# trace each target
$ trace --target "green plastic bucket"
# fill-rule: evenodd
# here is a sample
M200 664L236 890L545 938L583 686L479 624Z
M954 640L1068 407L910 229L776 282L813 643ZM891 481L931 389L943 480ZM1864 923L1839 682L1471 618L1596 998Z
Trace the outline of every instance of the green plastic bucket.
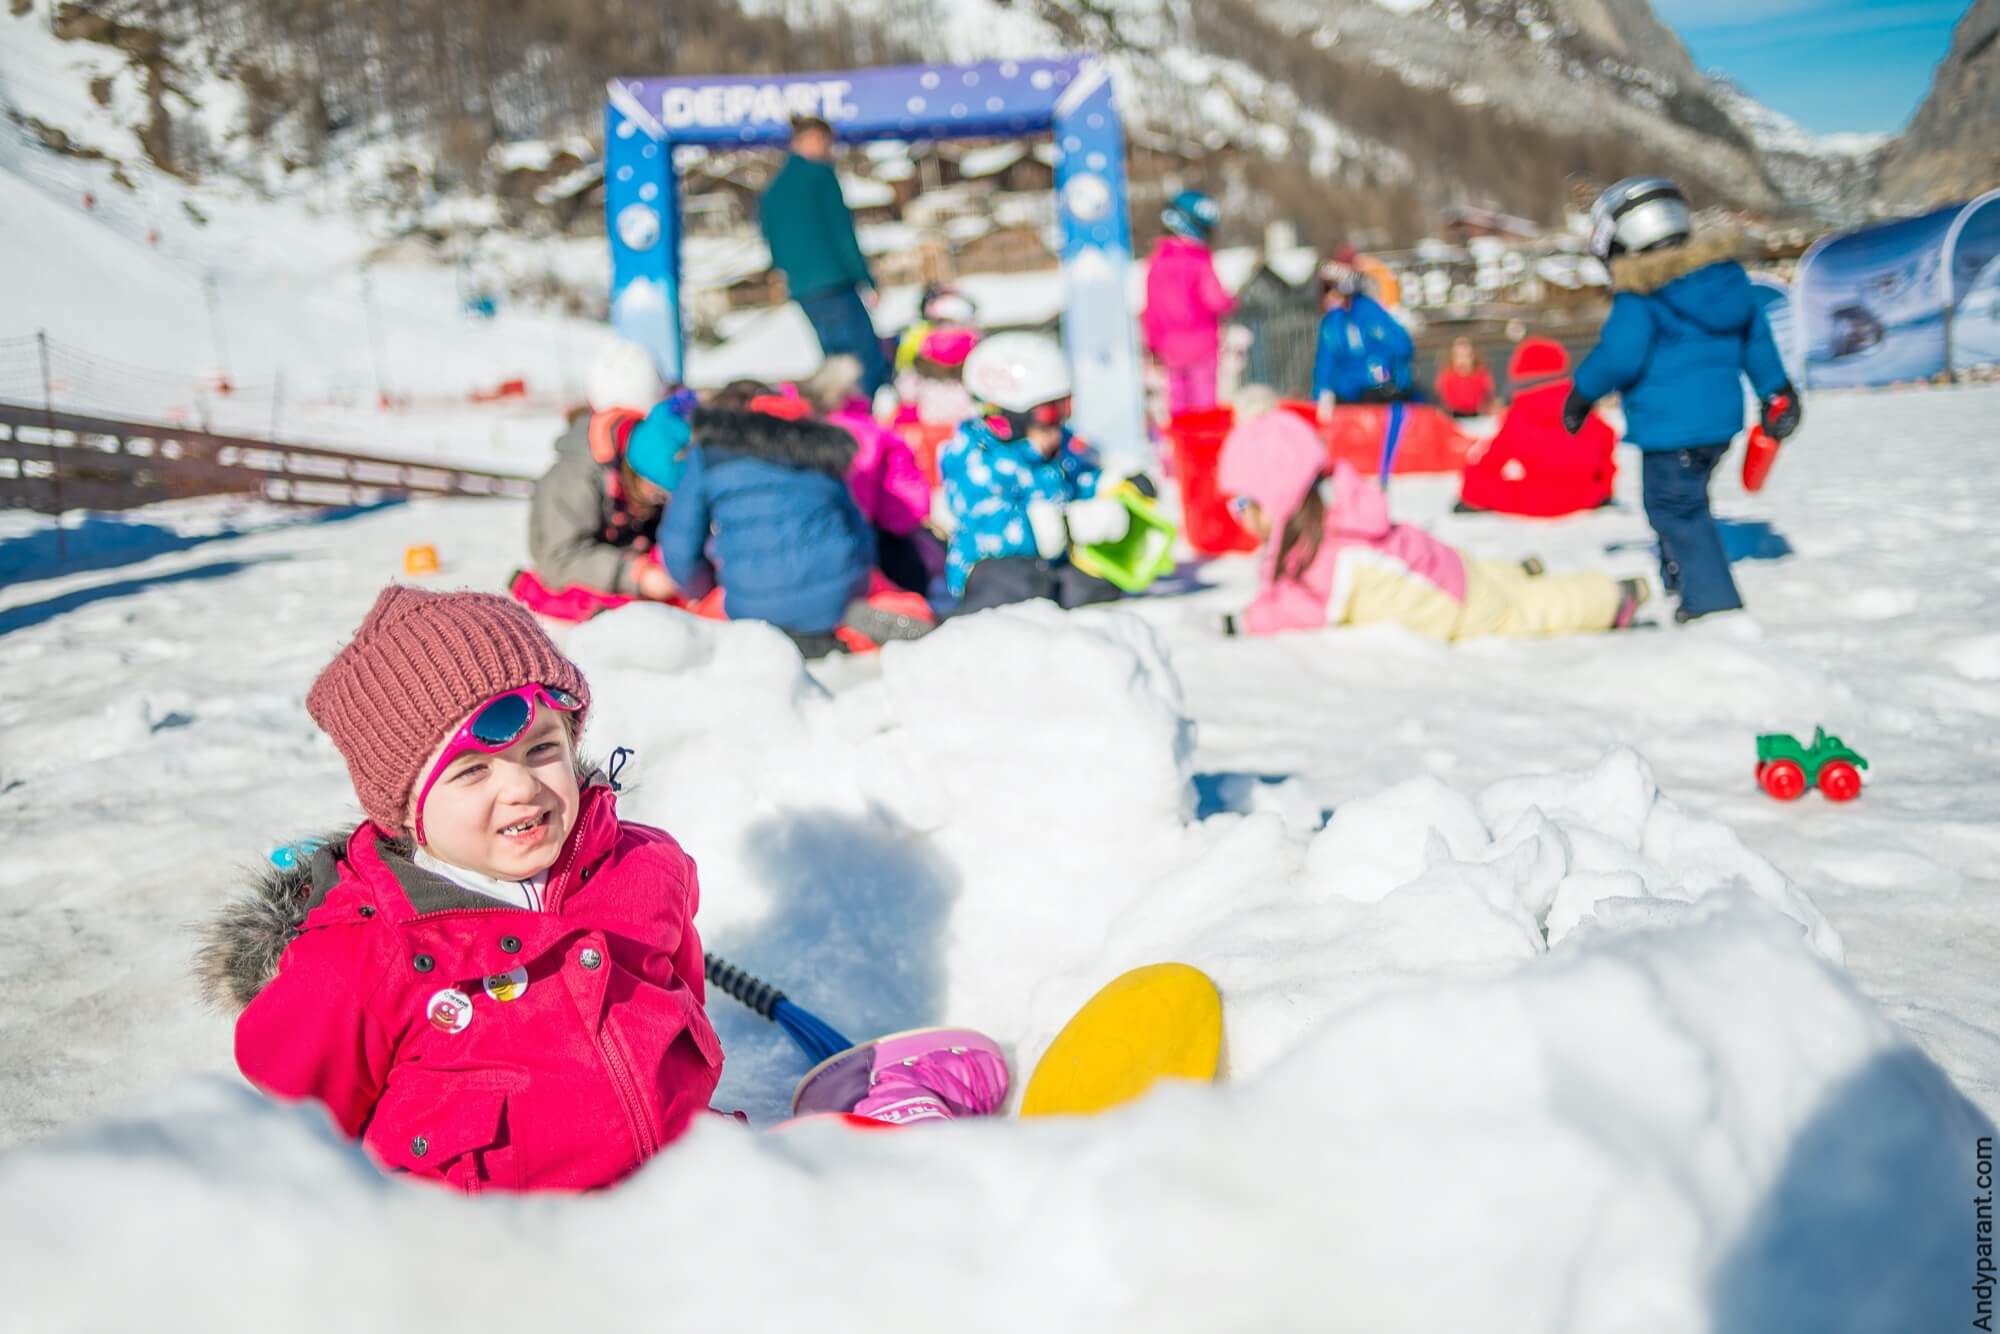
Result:
M1123 484L1112 493L1124 504L1132 519L1125 535L1117 541L1077 547L1072 551L1072 562L1085 574L1104 579L1126 593L1138 593L1175 566L1174 548L1178 534L1177 526L1150 501L1129 486Z

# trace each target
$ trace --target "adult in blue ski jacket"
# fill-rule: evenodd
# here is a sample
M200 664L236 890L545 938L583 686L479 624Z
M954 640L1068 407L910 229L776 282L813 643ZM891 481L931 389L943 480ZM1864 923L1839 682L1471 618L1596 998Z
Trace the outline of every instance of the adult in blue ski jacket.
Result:
M1327 306L1319 327L1313 386L1315 398L1325 410L1337 403L1396 401L1411 397L1413 344L1408 332L1387 310L1357 286L1335 278L1327 284Z
M853 438L836 426L810 419L791 420L748 410L704 407L696 412L691 425L692 443L659 534L662 559L684 595L695 599L720 584L729 618L766 620L798 638L830 635L852 602L865 594L875 558L874 531L856 508L844 478L854 450Z
M1565 426L1575 433L1595 401L1614 392L1622 395L1626 440L1642 451L1643 498L1649 520L1660 538L1662 582L1681 599L1675 616L1681 621L1742 606L1709 504L1708 479L1744 422L1744 377L1765 405L1765 427L1782 440L1797 424L1800 409L1762 310L1740 261L1740 237L1724 230L1673 240L1640 252L1610 256L1614 302L1596 346L1577 369L1564 411Z
M834 136L828 123L814 116L795 119L789 155L759 200L759 223L771 252L773 265L785 274L789 295L806 313L826 356L854 355L863 366L863 393L871 397L893 374L860 292L875 286L831 160Z

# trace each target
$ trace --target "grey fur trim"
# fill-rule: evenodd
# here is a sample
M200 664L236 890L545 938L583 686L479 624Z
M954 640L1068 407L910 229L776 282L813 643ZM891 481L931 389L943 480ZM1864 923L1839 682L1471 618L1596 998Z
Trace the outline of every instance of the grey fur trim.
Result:
M1743 238L1739 232L1728 228L1698 233L1685 244L1639 254L1615 257L1610 263L1613 290L1622 292L1651 293L1679 277L1724 260L1740 259L1743 252Z
M839 426L812 419L789 420L762 413L707 407L697 410L691 426L694 441L704 450L705 459L719 463L726 454L757 458L784 466L820 472L844 479L856 447L853 437Z
M226 1012L241 1012L276 974L280 957L305 918L316 896L311 869L304 861L288 871L267 864L256 872L247 892L232 899L197 930L201 941L193 962L195 980L206 1004ZM325 840L330 848L343 848L351 830L344 829Z

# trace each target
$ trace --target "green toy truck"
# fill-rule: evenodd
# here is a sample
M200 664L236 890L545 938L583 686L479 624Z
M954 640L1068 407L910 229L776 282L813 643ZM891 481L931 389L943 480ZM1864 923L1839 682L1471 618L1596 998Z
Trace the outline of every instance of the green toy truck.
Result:
M1829 801L1848 802L1860 794L1862 786L1861 770L1868 768L1868 761L1838 738L1817 727L1809 748L1788 734L1764 734L1758 736L1756 778L1759 785L1769 796L1782 801L1797 800L1808 788L1816 786Z

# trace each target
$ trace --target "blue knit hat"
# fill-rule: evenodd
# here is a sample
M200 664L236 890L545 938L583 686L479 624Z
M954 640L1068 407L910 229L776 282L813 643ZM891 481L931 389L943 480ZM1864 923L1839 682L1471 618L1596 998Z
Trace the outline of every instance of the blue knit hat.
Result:
M1162 223L1168 231L1189 239L1206 242L1219 224L1221 218L1219 204L1211 197L1197 190L1184 190L1178 194L1162 212Z
M684 470L690 445L690 430L688 421L672 399L657 404L632 430L626 444L625 459L637 475L669 492L674 490Z

